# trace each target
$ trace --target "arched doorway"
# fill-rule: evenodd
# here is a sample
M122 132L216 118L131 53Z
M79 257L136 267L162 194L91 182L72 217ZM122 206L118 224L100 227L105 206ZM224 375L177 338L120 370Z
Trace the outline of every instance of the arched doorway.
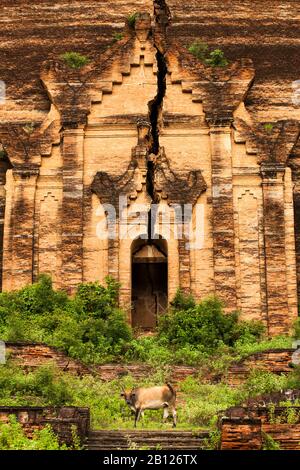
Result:
M145 330L150 330L156 328L158 316L166 310L168 302L168 263L167 244L165 240L161 239L149 242L141 239L138 239L133 242L132 249L132 308L132 326L138 328Z
M0 291L2 291L3 271L3 252L4 230L4 224L6 201L6 192L5 187L7 170L11 169L12 165L10 161L6 152L0 143Z

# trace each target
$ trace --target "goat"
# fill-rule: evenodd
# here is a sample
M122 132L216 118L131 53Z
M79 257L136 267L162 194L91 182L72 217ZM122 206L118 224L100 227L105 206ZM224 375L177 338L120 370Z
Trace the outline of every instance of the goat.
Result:
M135 420L134 427L136 427L140 417L144 415L144 410L149 409L163 409L163 420L165 423L171 410L173 418L173 427L176 427L177 420L176 405L176 392L170 384L167 384L162 386L156 386L147 388L143 387L134 388L130 391L123 390L120 397L124 397L125 401L135 414Z

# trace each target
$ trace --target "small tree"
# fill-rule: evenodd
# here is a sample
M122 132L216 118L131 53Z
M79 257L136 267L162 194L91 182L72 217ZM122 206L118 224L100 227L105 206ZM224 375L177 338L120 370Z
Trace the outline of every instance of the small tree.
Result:
M195 56L199 60L205 64L214 67L223 67L228 66L229 62L226 58L223 51L220 49L216 49L209 53L209 48L207 44L198 40L197 40L188 48L189 52Z
M262 432L263 444L262 450L269 450L267 451L274 450L281 450L279 443L274 440L270 435L264 432Z
M208 59L206 59L206 64L211 66L214 67L224 67L228 65L228 61L225 56L223 51L220 49L216 49L210 53Z
M133 28L134 28L138 14L139 13L135 12L131 14L127 17L127 22L130 27Z
M7 156L6 151L4 149L0 149L0 160L2 160L6 158Z
M114 43L119 41L123 39L124 38L124 34L122 33L115 32L113 36L113 41Z
M208 46L206 43L199 41L195 41L188 49L190 53L194 55L196 58L203 62L205 62L208 54Z
M274 127L272 123L265 123L264 125L264 129L269 133L271 133Z
M63 61L65 62L68 67L75 69L79 69L86 65L90 62L89 58L76 52L66 52L60 56Z

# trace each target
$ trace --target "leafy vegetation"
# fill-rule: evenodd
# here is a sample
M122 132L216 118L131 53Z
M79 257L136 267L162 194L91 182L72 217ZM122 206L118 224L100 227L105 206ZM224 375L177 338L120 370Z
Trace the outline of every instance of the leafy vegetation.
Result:
M125 362L144 362L156 367L169 367L173 364L179 364L203 366L209 362L211 370L224 372L231 362L250 354L270 348L291 347L292 339L287 337L268 339L264 336L264 328L260 322L240 321L238 313L224 314L222 305L218 299L211 297L198 303L190 296L186 296L178 291L167 313L161 317L156 334L149 337L135 337L126 320L124 312L118 308L118 299L119 285L111 278L106 278L106 287L96 282L79 285L74 296L69 298L64 292L54 290L50 277L43 275L37 282L18 291L0 293L0 338L7 341L42 342L60 349L72 357L80 360L87 364L99 364L112 361Z
M7 155L6 151L0 146L0 160L2 160L6 159Z
M59 57L64 61L67 66L73 69L79 69L83 67L89 63L90 59L87 57L79 53L75 52L66 52Z
M127 22L130 27L133 28L134 28L138 14L139 13L135 12L131 14L127 17Z
M207 44L198 40L196 41L195 41L190 45L188 49L190 53L194 55L196 58L205 63L206 60L209 52L209 48Z
M123 312L117 308L118 286L116 282L108 278L106 288L97 283L90 283L83 285L79 285L75 297L69 297L64 293L53 290L51 280L48 276L41 276L38 282L17 291L0 294L0 338L9 341L21 341L42 342L57 347L72 357L80 359L86 363L101 363L120 356L132 339L132 334Z
M238 313L224 314L222 304L217 298L211 297L196 304L192 297L185 298L182 292L178 291L171 307L170 312L161 317L159 327L159 335L165 338L168 343L183 346L189 345L194 347L201 345L203 349L208 352L212 352L221 346L233 346L237 341L241 342L245 341L252 342L256 341L261 338L264 332L264 328L261 322L247 321L239 321Z
M40 367L33 371L27 373L17 366L10 363L0 366L0 406L61 406L65 405L86 406L90 408L93 428L122 429L133 429L133 421L132 412L120 396L123 387L128 389L137 385L149 385L162 384L168 376L168 371L159 369L141 382L134 379L129 375L109 382L102 382L96 377L88 375L81 378L61 371L52 365ZM287 376L280 376L266 372L253 372L246 382L238 387L233 388L222 382L216 384L206 383L203 377L189 377L177 385L178 399L178 429L192 429L207 428L214 430L216 426L217 414L228 408L242 403L251 397L264 393L300 387L300 370L296 370ZM147 410L140 427L147 429L165 429L172 426L171 418L168 424L162 424L162 410ZM284 419L291 423L297 418L287 411L284 415Z
M14 292L4 292L0 294L0 339L12 341L37 341L58 347L70 356L91 364L98 364L110 361L141 362L150 364L153 369L152 376L138 383L130 375L108 382L102 382L96 377L89 375L80 378L61 371L51 364L27 372L12 362L0 366L0 405L11 406L61 406L65 405L86 406L90 407L93 427L115 429L133 428L133 421L130 409L120 397L122 387L129 388L138 385L149 385L160 384L168 380L173 364L198 365L198 377L189 377L178 385L178 426L182 429L208 428L212 431L206 447L212 449L218 446L219 437L216 427L217 416L221 411L244 402L252 397L287 389L300 388L300 368L296 368L286 377L255 369L243 384L233 389L222 381L214 384L207 382L207 375L214 373L224 374L232 361L255 352L271 348L291 347L292 338L286 337L266 338L263 325L259 322L241 321L237 312L225 314L221 302L213 296L198 302L178 291L167 313L161 317L156 334L152 336L135 337L128 325L124 313L118 307L119 284L107 277L105 287L96 282L79 285L73 297L53 289L51 279L47 276L41 276L38 282ZM46 428L36 433L30 443L18 424L12 419L11 423L0 425L0 449L16 448L53 449L60 448L50 428ZM148 429L165 429L166 425L162 423L162 411L146 411L141 427ZM273 417L292 424L300 418L290 407L279 417ZM266 436L264 443L265 448L274 445ZM295 329L298 336L300 329L298 321Z
M25 125L21 128L23 129L25 133L29 135L33 133L35 129L35 127L34 123L29 123Z
M188 48L189 52L195 56L199 60L205 64L214 67L226 67L229 63L228 59L225 56L222 50L218 48L210 52L207 44L198 40L192 43Z
M124 34L123 33L115 32L113 36L113 42L117 42L122 40L124 38Z
M300 409L298 410L294 408L295 405L299 406L299 400L295 400L294 402L288 401L282 402L279 404L283 409L282 411L275 413L275 405L273 404L268 405L269 422L272 424L290 424L292 425L300 423Z
M15 415L10 415L8 423L0 423L0 450L66 450L68 449L66 445L60 445L57 437L50 425L46 425L43 429L34 431L32 439L28 438L25 434L21 426L17 421Z
M269 133L271 133L274 127L275 126L271 123L265 123L264 125L264 129Z
M270 435L264 432L262 432L263 443L263 447L262 450L281 450L279 443L274 440Z
M221 439L221 433L220 431L215 429L209 433L209 438L204 441L204 448L207 450L218 450L220 449Z
M300 318L298 317L299 318L295 321L294 326L294 335L296 340L300 340Z
M208 65L212 67L226 67L229 63L225 56L223 51L220 49L216 49L211 52L210 52L209 56L210 57L206 59L207 66Z

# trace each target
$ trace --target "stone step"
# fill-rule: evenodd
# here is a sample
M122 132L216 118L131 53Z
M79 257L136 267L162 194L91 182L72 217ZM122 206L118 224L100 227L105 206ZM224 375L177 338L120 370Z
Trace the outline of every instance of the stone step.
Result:
M90 431L88 435L90 437L96 437L96 438L104 436L118 437L119 436L132 436L145 437L149 436L164 437L202 437L207 435L209 431L183 431L185 432L177 431L126 431L128 430L120 431L108 431L104 430L102 431Z
M90 431L86 445L87 450L111 450L116 449L124 450L135 446L140 447L146 447L152 449L154 449L158 447L162 449L181 449L196 450L202 448L204 439L209 438L209 431L199 431L196 432L186 431L110 431L103 430L99 431Z
M191 451L206 450L201 443L197 445L190 445L192 446L186 445L182 446L176 445L171 444L167 446L163 446L158 443L154 446L149 445L145 442L143 445L121 446L114 446L110 445L106 446L99 445L91 446L87 445L86 450L91 451L112 451L116 450L120 451L125 450L123 451L130 450L174 450Z

